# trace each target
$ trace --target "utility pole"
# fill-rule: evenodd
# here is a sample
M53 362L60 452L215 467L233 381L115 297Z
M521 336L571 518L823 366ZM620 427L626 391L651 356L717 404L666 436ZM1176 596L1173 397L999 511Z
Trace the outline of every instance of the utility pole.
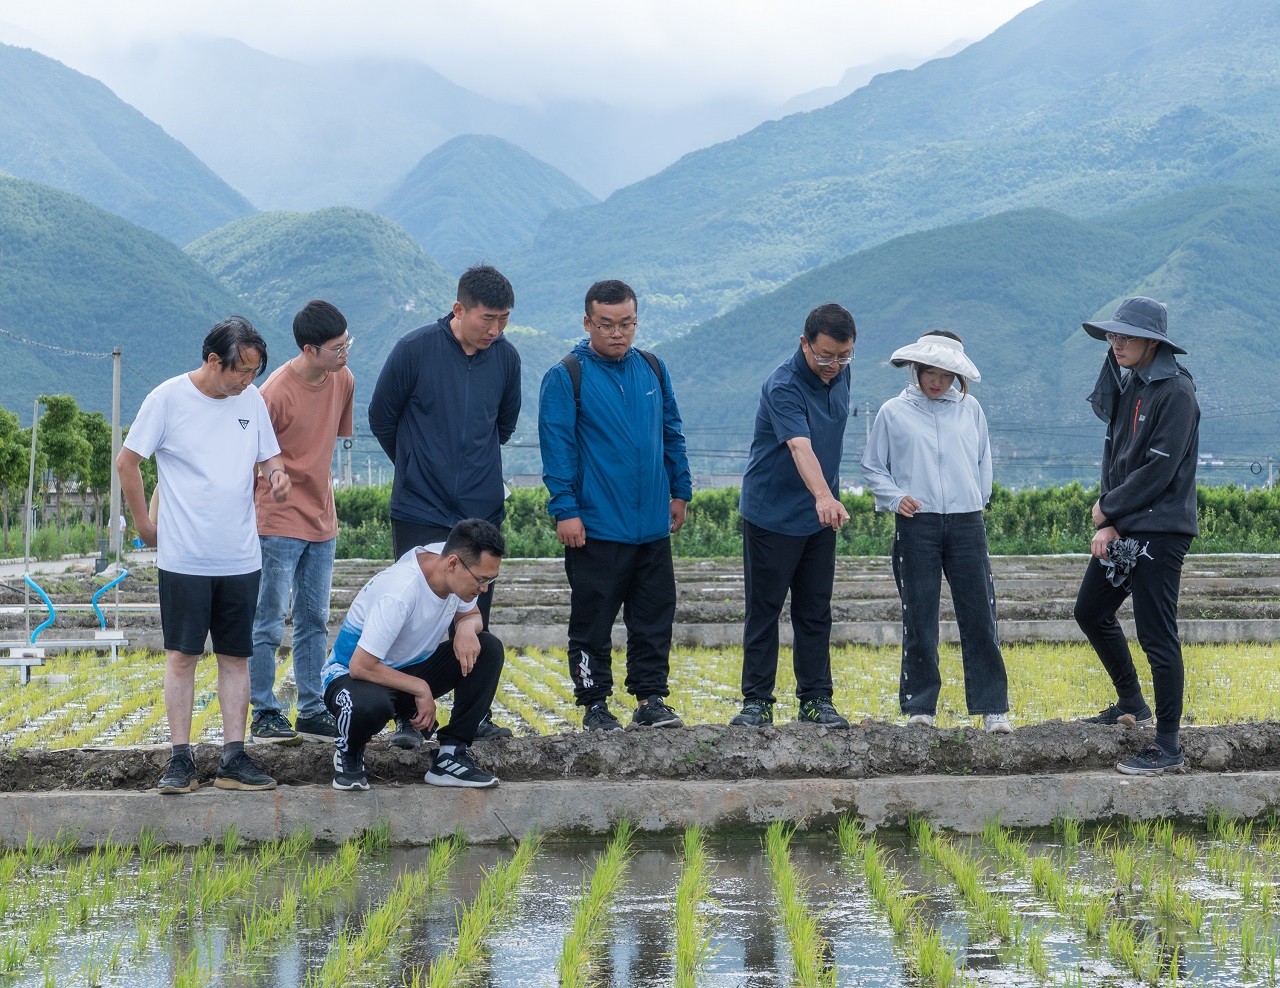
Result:
M121 385L121 347L115 346L112 352L112 409L111 432L111 458L108 532L109 536L109 551L119 561L121 555L123 534L118 523L122 513L120 480L114 465L121 448L120 399Z
M24 528L24 574L30 573L30 549L34 516L34 489L38 426L40 404L38 399L34 402L29 469L29 479L26 494ZM31 628L30 603L30 587L24 578L24 610L26 631L29 635Z

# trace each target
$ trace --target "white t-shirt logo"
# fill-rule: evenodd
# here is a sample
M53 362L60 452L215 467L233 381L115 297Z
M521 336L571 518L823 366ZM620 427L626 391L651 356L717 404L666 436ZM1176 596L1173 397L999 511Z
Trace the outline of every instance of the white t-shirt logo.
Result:
M249 419L238 419L238 421L244 431L246 429L249 423Z

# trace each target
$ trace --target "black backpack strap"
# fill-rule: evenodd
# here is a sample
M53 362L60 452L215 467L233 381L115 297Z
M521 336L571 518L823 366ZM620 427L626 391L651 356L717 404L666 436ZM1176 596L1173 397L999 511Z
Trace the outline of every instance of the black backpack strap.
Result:
M572 385L576 411L580 414L581 410L581 395L582 371L580 363L575 354L570 353L561 358L560 363L567 371ZM660 387L663 379L659 358L651 352L640 348L635 348L636 352L640 354L645 360L658 380Z
M581 394L582 372L580 363L575 354L570 353L561 358L560 363L566 370L570 378L577 413L581 413Z

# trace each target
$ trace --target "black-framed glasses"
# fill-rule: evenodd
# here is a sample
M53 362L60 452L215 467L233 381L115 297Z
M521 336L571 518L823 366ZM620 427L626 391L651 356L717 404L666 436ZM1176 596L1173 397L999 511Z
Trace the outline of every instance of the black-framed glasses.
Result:
M332 348L316 346L316 349L323 352L328 353L340 358L348 354L354 343L354 336L348 335L346 342L339 346Z
M846 367L854 360L852 352L849 357L824 357L819 355L806 340L806 346L808 346L816 364L821 367L828 367L835 366Z
M498 576L482 580L475 574L460 556L457 557L459 562L469 574L476 583L479 590L483 591L493 586L498 580Z
M629 335L635 332L639 325L638 320L631 320L615 324L608 324L602 325L589 320L589 324L595 329L607 335Z

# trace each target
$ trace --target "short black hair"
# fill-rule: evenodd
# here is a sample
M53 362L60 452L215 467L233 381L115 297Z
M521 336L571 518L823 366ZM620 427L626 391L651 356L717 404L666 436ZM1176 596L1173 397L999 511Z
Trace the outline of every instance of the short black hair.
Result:
M457 290L457 301L466 309L472 309L479 305L493 310L511 310L515 304L514 290L509 280L495 268L489 265L481 265L468 268L460 277Z
M230 370L240 369L240 362L244 349L255 350L260 354L260 363L255 377L259 377L266 371L268 356L266 342L248 320L241 316L231 316L214 325L204 339L201 361L206 362L210 355L216 355L223 366Z
M938 336L948 338L957 342L963 343L962 338L954 332L949 330L932 330L923 334L923 336Z
M474 565L480 561L482 554L487 553L501 559L505 553L505 540L497 526L483 519L469 518L458 522L449 533L441 552L441 557L456 554L465 564Z
M856 341L856 327L854 319L847 309L837 303L829 302L814 308L807 316L804 327L804 338L811 344L816 341L818 335L823 334L827 335L839 343Z
M584 308L586 316L591 317L593 302L608 305L624 303L628 301L638 304L637 297L634 291L629 285L622 281L614 279L596 281L587 291L584 301Z
M309 345L318 347L344 334L347 330L347 320L335 306L325 300L311 300L293 318L293 332L295 340L300 350Z

